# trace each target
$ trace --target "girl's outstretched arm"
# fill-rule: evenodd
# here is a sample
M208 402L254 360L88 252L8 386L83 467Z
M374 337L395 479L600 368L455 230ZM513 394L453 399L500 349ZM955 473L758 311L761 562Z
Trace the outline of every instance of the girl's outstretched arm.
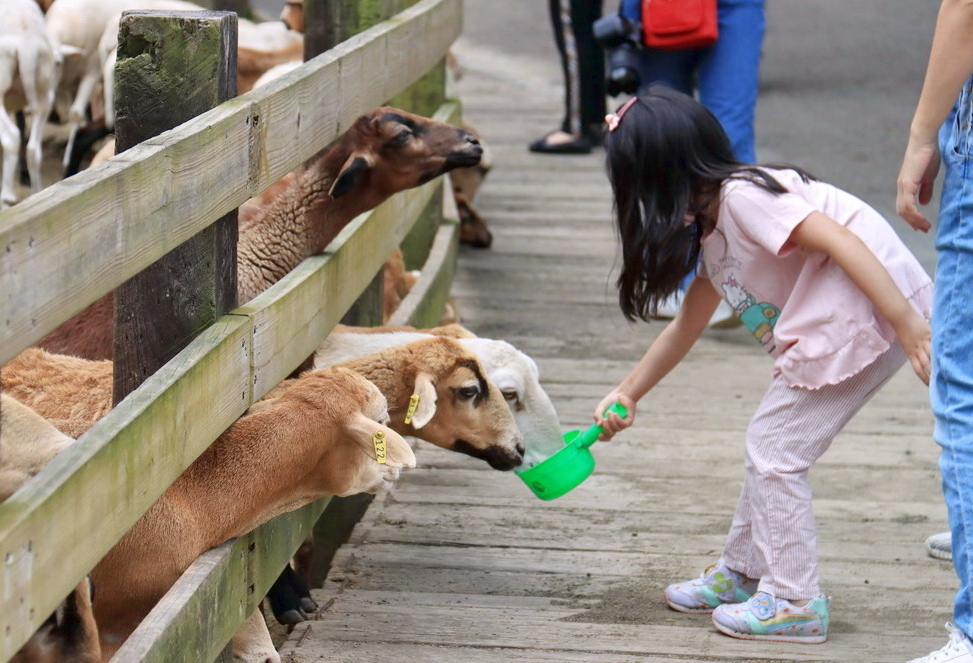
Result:
M930 327L928 322L912 308L879 260L857 235L823 213L813 212L791 232L790 240L799 246L829 255L865 294L892 325L901 344L919 378L928 386L930 369Z
M708 279L697 276L690 285L677 315L662 331L627 377L599 403L594 412L594 419L604 427L600 440L609 440L619 431L632 425L637 401L649 391L683 359L708 324L720 300L719 295ZM613 413L602 419L604 413L614 402L621 402L630 412L624 419Z

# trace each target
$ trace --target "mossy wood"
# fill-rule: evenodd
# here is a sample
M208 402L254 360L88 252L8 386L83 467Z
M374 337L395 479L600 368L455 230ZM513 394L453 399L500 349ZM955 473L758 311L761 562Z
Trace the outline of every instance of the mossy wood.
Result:
M258 398L278 383L321 342L415 220L442 183L435 180L419 188L399 193L371 212L358 217L335 238L324 255L311 258L258 297L217 322L118 405L70 449L57 457L26 489L0 505L0 559L8 559L0 600L0 632L3 636L0 658L11 655L77 582L98 561L197 456ZM68 544L73 554L63 555Z
M461 29L461 0L422 0L400 14L349 39L281 79L236 98L188 122L77 175L52 186L0 214L0 363L5 362L74 314L287 173L333 140L362 112L387 101L437 63Z
M250 615L264 596L297 547L310 534L315 522L328 504L331 498L323 498L298 510L278 516L258 529L206 552L197 559L126 641L116 654L118 661L138 661L142 663L170 663L174 661L212 661L237 630L238 625Z
M6 559L0 603L0 661L10 657L87 571L91 569L169 485L213 440L244 412L251 402L251 330L248 318L228 316L221 319L104 417L99 423L44 469L40 475L0 506L0 559Z
M344 541L371 496L359 495L348 498L325 499L291 513L280 516L241 538L207 553L199 558L129 639L123 649L127 660L150 661L189 660L210 660L232 634L239 623L248 616L304 537L313 529L315 533L315 558L331 553ZM420 279L401 306L393 324L432 326L438 322L455 270L458 230L458 219L449 219L441 227ZM292 296L313 280L316 272L326 268L328 257L309 259L294 273L275 286L284 297ZM220 605L221 620L201 619L199 613L209 605ZM312 574L316 564L326 569L330 559L312 561ZM258 392L274 381L254 383ZM303 306L303 302L293 302L287 309L293 310ZM445 200L451 200L451 191L440 190ZM243 571L236 558L245 558L246 564ZM349 511L348 505L363 505ZM318 545L333 540L335 545Z
M191 119L237 95L237 15L223 11L186 12L141 11L123 13L119 26L118 60L114 70L117 95L115 135L118 153ZM188 344L200 332L236 306L237 278L236 272L237 210L232 210L118 287L114 294L114 345L113 400L117 403Z

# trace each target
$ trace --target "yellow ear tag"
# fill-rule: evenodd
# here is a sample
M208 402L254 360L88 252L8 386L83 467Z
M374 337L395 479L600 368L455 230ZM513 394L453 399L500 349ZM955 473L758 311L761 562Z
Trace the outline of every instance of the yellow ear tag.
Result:
M377 462L381 464L386 464L387 460L386 437L384 431L378 429L373 435L373 443Z
M414 393L410 398L410 400L406 415L404 421L405 424L411 424L417 408L419 403L419 398L420 398L418 393Z

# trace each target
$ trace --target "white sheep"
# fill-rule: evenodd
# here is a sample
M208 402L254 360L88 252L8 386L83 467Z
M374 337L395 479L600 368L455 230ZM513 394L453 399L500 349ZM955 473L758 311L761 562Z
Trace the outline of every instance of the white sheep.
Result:
M54 49L69 47L73 51L64 58L63 69L57 89L56 103L59 117L70 126L69 142L64 156L63 167L67 170L74 141L79 129L86 119L87 108L101 76L101 62L98 50L98 43L109 20L123 11L134 7L137 0L56 0L47 11L46 18L47 35Z
M279 63L297 60L299 64L303 57L304 34L289 29L280 21L253 22L239 17L238 23L237 64L238 93L242 94L253 88L255 80ZM118 33L121 16L120 12L111 17L105 25L97 46L97 54L101 69L104 93L105 125L109 130L113 129L115 121L114 108L114 70L117 59ZM138 5L128 9L174 11L204 11L205 7L183 0L131 0Z
M388 107L381 107L359 117L339 139L310 159L286 181L284 188L267 206L257 209L241 209L237 253L239 303L245 303L278 281L307 257L321 253L342 228L360 214L373 208L395 193L423 184L453 169L476 164L483 151L470 132L451 125ZM46 336L37 345L53 352L95 359L106 359L112 356L113 334L113 299L108 294Z
M445 334L456 337L458 342L476 356L489 378L500 389L508 403L524 440L526 464L533 464L548 457L564 445L556 411L548 395L541 385L537 365L530 357L505 341L476 337L472 333L458 325L424 331L406 327L394 327L358 328L339 325L317 349L314 359L314 368L336 364L384 349L400 346L437 334Z
M0 148L3 154L3 164L0 173L0 209L14 204L16 200L14 180L18 168L21 134L10 113L23 109L30 125L29 137L26 146L26 160L32 191L36 193L41 189L42 131L52 108L54 90L57 84L60 57L45 36L45 16L35 0L6 0L4 4L4 17L0 24Z

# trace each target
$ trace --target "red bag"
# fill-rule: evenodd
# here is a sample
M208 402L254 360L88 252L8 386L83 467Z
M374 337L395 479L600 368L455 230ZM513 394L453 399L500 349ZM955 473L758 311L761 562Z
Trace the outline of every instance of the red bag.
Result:
M662 49L679 49L709 46L716 42L718 35L717 8L717 0L642 0L642 20L645 46Z

